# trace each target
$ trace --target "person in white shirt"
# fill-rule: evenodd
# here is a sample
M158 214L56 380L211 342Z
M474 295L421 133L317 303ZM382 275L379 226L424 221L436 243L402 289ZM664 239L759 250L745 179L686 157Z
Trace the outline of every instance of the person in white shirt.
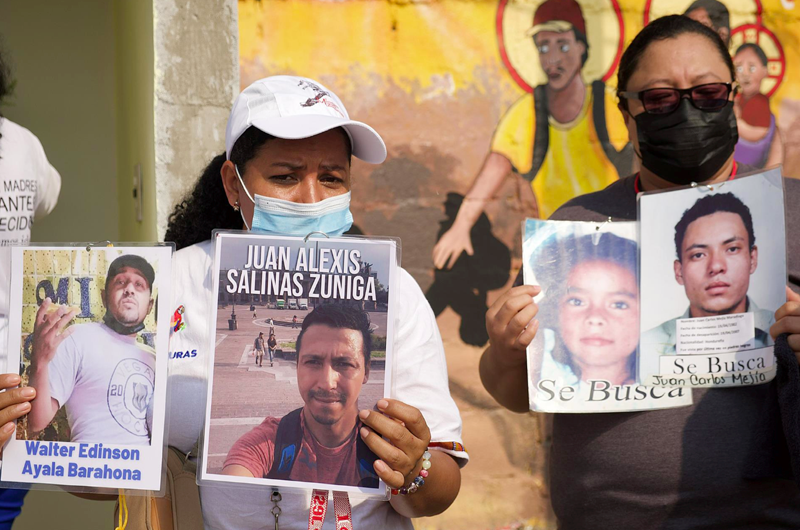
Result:
M70 429L72 442L95 442L129 444L149 444L152 424L149 413L155 380L155 351L136 341L137 333L144 329L144 320L153 308L152 288L155 274L151 265L141 256L126 254L116 258L109 266L105 287L101 295L106 312L102 323L85 323L66 328L79 310L62 307L55 308L49 298L44 301L37 312L33 335L31 365L29 386L37 390L28 419L28 431L33 437L49 424L61 406L65 406Z
M48 161L39 139L25 128L0 115L0 355L4 356L7 343L11 256L10 245L29 243L33 219L39 219L50 213L56 205L60 193L61 177ZM27 388L0 392L0 447L11 436L15 429L13 421L30 411L29 401L34 397L34 390ZM0 53L0 104L10 91L10 69ZM15 374L0 375L0 389L10 389L19 384L21 378Z
M59 174L49 162L38 138L27 129L0 115L0 318L5 319L8 313L10 276L10 246L29 243L34 219L40 219L50 213L56 205L61 190L61 178ZM0 97L2 97L2 87L0 87Z
M7 353L9 293L11 257L10 245L29 241L31 228L34 219L39 219L50 213L55 206L60 192L61 180L59 173L49 163L39 140L29 131L4 117L0 113L0 357L5 358ZM13 420L18 418L30 410L29 400L34 397L31 389L10 389L21 381L19 374L0 375L0 389L7 390L0 394L0 448L15 431ZM26 490L20 489L0 489L0 528L10 525L19 512ZM7 60L7 55L0 49L0 105L10 92L11 72Z
M299 77L277 76L257 81L238 96L230 116L226 136L226 152L213 159L186 200L172 213L165 239L176 243L178 249L173 264L174 307L183 306L185 327L171 336L171 351L197 351L197 355L170 358L169 444L187 453L198 441L203 423L206 386L210 294L212 290L212 229L252 229L256 231L287 235L304 235L316 229L337 236L348 230L353 220L349 208L351 154L369 163L381 163L387 154L381 137L367 125L350 120L340 99L317 82ZM393 496L390 502L361 501L353 499L353 528L412 529L411 518L441 513L454 501L460 486L460 468L469 459L461 442L461 418L448 390L447 368L441 338L431 309L415 280L401 268L395 356L395 398L385 400L381 411L361 411L361 421L369 427L358 433L378 457L373 469L392 489L407 486L419 475L425 451L430 448L432 466L423 486L415 494ZM206 529L239 529L271 527L270 487L243 494L237 487L200 487ZM279 528L308 528L310 492L285 495L282 501ZM329 517L324 528L335 528Z

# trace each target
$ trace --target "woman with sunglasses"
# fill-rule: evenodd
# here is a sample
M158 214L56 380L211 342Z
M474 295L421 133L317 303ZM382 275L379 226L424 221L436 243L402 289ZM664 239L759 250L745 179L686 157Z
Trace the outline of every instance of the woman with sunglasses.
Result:
M762 473L759 480L749 480L759 454L751 448L751 439L770 388L769 384L731 389L694 389L692 407L630 413L554 415L550 458L551 498L561 530L592 528L800 528L800 488L782 472ZM633 40L620 61L618 85L621 110L641 166L641 172L618 181L602 191L578 197L557 210L550 219L602 222L608 220L636 220L638 192L673 188L693 182L710 184L721 182L752 170L734 162L733 155L738 136L733 106L734 67L727 49L714 31L684 16L670 16L653 21ZM519 413L529 409L525 349L538 331L537 306L533 300L540 287L517 285L499 298L486 314L490 345L482 356L480 368L483 385L504 406ZM789 344L796 353L800 350L800 296L788 291L789 302L778 311L771 334L789 333ZM795 289L800 288L800 214L788 211L788 260L789 279ZM800 181L785 180L788 205L800 203ZM776 255L765 259L785 259Z

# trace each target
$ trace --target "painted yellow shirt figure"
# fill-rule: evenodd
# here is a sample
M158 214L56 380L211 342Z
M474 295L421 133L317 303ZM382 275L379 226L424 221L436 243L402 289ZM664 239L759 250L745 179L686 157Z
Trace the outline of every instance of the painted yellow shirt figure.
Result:
M560 123L549 115L547 151L535 175L531 175L534 156L534 144L536 133L536 112L533 92L526 94L516 101L501 119L493 136L491 151L505 156L511 163L515 171L530 180L539 208L539 216L545 220L560 206L575 196L600 190L618 178L618 172L606 153L593 114L593 90L587 87L584 103L579 115L572 122ZM607 123L617 125L611 132L612 144L624 145L624 126L614 122L622 122L613 99L606 94L603 116ZM600 124L600 129L605 129L606 124ZM616 114L610 115L609 109Z

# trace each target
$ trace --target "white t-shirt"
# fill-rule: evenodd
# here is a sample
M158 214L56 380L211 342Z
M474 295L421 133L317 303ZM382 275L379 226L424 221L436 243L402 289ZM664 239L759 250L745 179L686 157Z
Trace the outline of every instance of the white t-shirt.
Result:
M187 453L200 437L204 419L206 387L205 376L208 349L211 312L217 308L213 303L212 284L213 246L210 240L181 250L175 254L173 265L174 310L183 305L184 328L172 334L170 341L169 412L169 444ZM398 324L394 353L396 360L395 397L421 411L430 429L432 442L461 442L461 419L457 408L449 393L447 370L443 346L433 312L418 285L405 270L400 269L398 300ZM271 515L270 488L244 491L217 485L201 487L201 497L206 528L215 530L274 528L274 520ZM400 516L387 501L361 501L352 499L354 529L359 530L374 529L409 530L413 528L410 519ZM310 500L310 492L283 495L280 530L307 529ZM464 465L469 458L464 451L446 451ZM335 528L331 509L324 526L325 530Z
M51 396L58 401L59 406L65 405L73 442L135 444L150 444L148 418L148 410L153 394L155 375L155 355L152 349L136 342L135 338L119 334L100 322L75 325L73 333L61 343L49 367L49 379Z
M40 142L30 131L5 118L0 118L0 202L0 316L8 315L8 308L10 265L10 252L9 245L28 242L34 218L38 219L48 214L55 206L61 189L61 177L48 161Z

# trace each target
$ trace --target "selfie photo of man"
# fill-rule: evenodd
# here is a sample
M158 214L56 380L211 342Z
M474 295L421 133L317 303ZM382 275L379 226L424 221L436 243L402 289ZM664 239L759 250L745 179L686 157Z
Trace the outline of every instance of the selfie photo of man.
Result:
M345 491L384 494L375 466L381 464L363 435L371 429L362 419L366 411L376 410L381 399L391 397L393 338L396 322L389 297L397 268L393 241L328 239L317 241L261 235L224 234L216 250L219 282L211 376L209 382L201 481L266 485L303 489L335 485ZM257 307L258 318L251 320L252 307Z
M358 400L363 386L369 379L371 345L369 317L366 312L345 305L331 304L318 307L306 317L297 340L297 386L304 405L281 418L268 417L259 425L237 440L226 457L223 473L229 475L372 487L377 487L378 480L372 466L375 457L359 436Z

